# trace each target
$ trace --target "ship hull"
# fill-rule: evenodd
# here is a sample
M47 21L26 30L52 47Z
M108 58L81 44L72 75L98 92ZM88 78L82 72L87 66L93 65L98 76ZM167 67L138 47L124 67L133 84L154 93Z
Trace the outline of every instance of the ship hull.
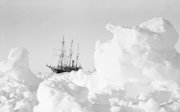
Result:
M57 74L65 72L77 71L81 68L75 67L69 67L57 68L50 66L47 65L47 67L48 67L55 73L59 73Z

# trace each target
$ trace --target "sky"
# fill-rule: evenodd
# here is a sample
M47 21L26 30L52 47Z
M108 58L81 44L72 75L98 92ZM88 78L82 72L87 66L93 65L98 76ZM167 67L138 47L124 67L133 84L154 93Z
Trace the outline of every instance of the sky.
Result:
M82 67L89 69L94 68L94 62L93 55L96 41L99 40L103 42L111 39L113 35L105 29L106 24L110 23L114 25L127 25L131 26L136 25L155 17L162 17L167 19L171 21L175 28L180 35L180 0L0 0L0 60L7 59L7 56L10 49L16 47L23 47L28 49L29 53L30 63L30 67L33 72L42 72L51 71L45 66L49 61L56 50L58 48L64 34L66 43L70 43L71 39L75 40L74 41L74 46L80 45L80 60ZM180 40L176 45L177 50L180 51Z

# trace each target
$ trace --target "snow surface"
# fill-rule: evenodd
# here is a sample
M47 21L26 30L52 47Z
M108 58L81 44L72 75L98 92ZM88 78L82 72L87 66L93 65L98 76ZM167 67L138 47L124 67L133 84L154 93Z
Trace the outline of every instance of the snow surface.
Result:
M73 71L69 73L56 74L50 73L43 73L33 74L29 68L28 59L28 53L26 49L22 48L16 48L11 50L7 61L0 61L0 112L180 112L180 58L179 54L174 47L178 39L178 35L173 26L169 21L162 18L155 18L136 26L131 27L123 26L114 26L109 24L105 27L115 36L112 39L104 43L97 41L94 54L96 70L92 71L84 70L80 70L76 72Z

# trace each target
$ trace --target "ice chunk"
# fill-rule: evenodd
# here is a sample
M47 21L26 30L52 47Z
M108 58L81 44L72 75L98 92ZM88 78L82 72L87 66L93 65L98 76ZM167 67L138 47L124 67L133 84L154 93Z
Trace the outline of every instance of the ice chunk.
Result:
M89 85L88 87L90 91L89 96L89 100L93 103L103 106L110 107L105 109L110 111L129 112L135 111L140 112L163 112L170 111L175 112L179 111L179 97L180 75L180 57L179 53L175 50L175 45L178 39L178 35L172 25L169 21L162 18L155 18L136 26L131 27L121 26L114 26L109 24L105 27L115 36L112 39L103 44L97 41L94 55L95 61L95 65L97 72L93 77L89 79ZM119 87L125 88L119 93L124 93L122 98L122 95L110 97L110 95L116 93L113 89L108 88L112 84L112 88Z
M31 112L33 111L33 107L35 106L37 102L36 98L36 94L33 93L35 92L30 91L27 86L19 83L13 83L13 85L9 84L0 89L0 111L3 112ZM11 82L6 82L9 83Z
M35 76L32 72L29 67L29 60L28 53L27 49L23 48L15 48L11 50L8 56L8 60L1 62L0 67L0 71L4 73L8 78L8 80L17 81L26 85L32 90L36 90L37 89L40 82L40 79Z
M71 74L65 73L64 76L60 76L59 74L56 74L47 80L44 80L40 85L37 92L37 98L39 102L39 104L35 107L34 108L34 112L89 112L91 111L89 107L88 94L88 89L84 87L76 85L72 81L68 79L68 76ZM75 75L74 73L73 75Z
M142 30L144 32L150 35L148 39L147 37L147 41L152 48L158 50L163 50L167 51L173 49L175 44L176 43L178 39L178 35L177 33L170 22L168 20L161 18L154 18L150 20L139 25L139 26Z
M180 57L179 53L175 49L175 43L177 42L178 36L177 32L175 30L172 25L169 21L162 18L155 18L136 26L131 27L119 26L114 26L109 24L106 26L108 30L112 32L114 36L111 40L103 44L98 41L97 42L94 56L95 60L95 65L97 72L99 76L107 81L111 82L124 83L130 80L139 80L147 82L154 80L171 80L179 83L180 77Z

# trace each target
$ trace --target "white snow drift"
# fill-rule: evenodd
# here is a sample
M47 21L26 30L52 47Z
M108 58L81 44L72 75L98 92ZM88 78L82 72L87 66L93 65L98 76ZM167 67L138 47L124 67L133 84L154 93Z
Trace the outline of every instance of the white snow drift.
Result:
M8 79L13 81L17 81L26 85L31 89L34 90L36 90L38 86L40 81L32 72L29 68L29 60L28 53L27 49L21 48L15 48L11 50L8 56L8 60L4 61L0 63L0 71L4 73Z
M175 50L174 46L177 41L178 37L177 33L170 22L162 18L154 18L137 26L131 27L118 26L116 27L112 25L108 24L106 28L113 33L114 37L113 39L103 44L98 41L96 44L95 59L95 65L98 73L101 77L110 82L114 82L114 81L122 83L131 80L148 80L152 81L157 80L168 80L174 81L180 84L180 58L179 53Z
M7 60L0 63L0 71L2 72L1 77L0 96L0 112L32 112L33 110L34 105L38 104L37 103L36 94L35 94L40 82L40 79L39 79L33 74L29 68L28 52L26 49L22 48L15 48L10 51L10 52Z

